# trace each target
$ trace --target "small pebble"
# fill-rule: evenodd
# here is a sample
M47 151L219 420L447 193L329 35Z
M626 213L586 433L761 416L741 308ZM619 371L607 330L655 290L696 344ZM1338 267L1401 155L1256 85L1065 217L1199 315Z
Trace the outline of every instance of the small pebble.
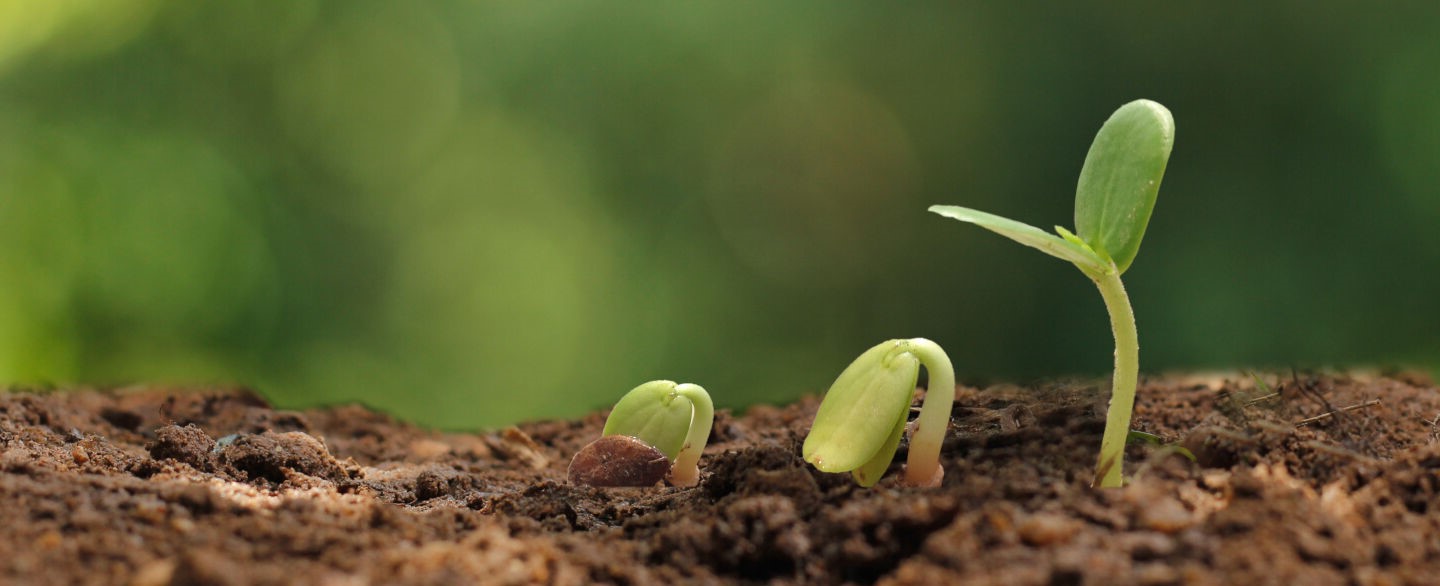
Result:
M410 443L409 449L412 456L421 460L435 460L451 452L451 447L445 443L431 439L420 439Z
M1137 584L1158 586L1181 583L1181 577L1178 570L1163 563L1156 562L1152 563L1138 564L1131 576Z
M36 544L42 549L47 550L52 550L58 548L63 542L63 537L56 531L52 530L44 533L36 540Z
M1041 547L1068 542L1080 529L1080 524L1072 519L1064 516L1050 513L1038 513L1028 517L1019 524L1017 528L1020 537L1027 544Z
M1178 547L1176 538L1168 535L1153 531L1138 531L1119 535L1114 538L1114 543L1122 550L1128 552L1132 559L1139 561L1160 559L1172 555Z
M1138 520L1140 525L1144 528L1169 534L1177 533L1189 527L1194 523L1193 516L1177 499L1165 497L1143 506Z
M130 586L165 586L171 584L176 565L175 560L154 560L140 567L130 581Z
M184 517L176 517L170 520L170 524L171 528L180 533L188 533L194 530L196 526L192 520Z

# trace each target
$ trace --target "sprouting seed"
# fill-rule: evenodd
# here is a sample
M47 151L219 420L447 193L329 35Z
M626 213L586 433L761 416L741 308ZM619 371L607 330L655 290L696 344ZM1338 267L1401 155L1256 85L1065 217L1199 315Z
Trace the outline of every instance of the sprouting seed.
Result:
M889 340L864 352L841 373L824 397L802 448L804 459L823 472L850 472L858 484L865 487L873 486L887 470L895 455L906 424L914 394L920 366L924 365L929 375L929 383L921 413L912 432L903 483L915 486L938 486L943 476L938 454L948 425L955 392L954 370L948 357L938 345L928 339L914 338L906 340Z
M958 206L931 206L930 212L977 225L1072 263L1097 284L1110 316L1116 347L1112 394L1093 484L1102 487L1123 486L1122 468L1125 442L1132 413L1138 374L1138 339L1133 312L1120 277L1135 258L1148 223L1173 145L1175 128L1172 116L1164 106L1146 99L1123 104L1104 124L1093 141L1080 174L1075 198L1075 234L1056 225L1057 236L1029 225L998 216Z
M670 483L676 486L695 486L699 477L698 463L708 439L713 422L713 405L707 392L699 385L659 380L643 384L630 391L617 402L607 420L602 432L602 440L588 445L572 460L570 474L572 481L586 483L596 462L604 462L607 467L630 466L650 470L657 465L653 454L662 455ZM658 477L644 483L652 474L612 469L604 474L608 477L636 479L629 486L652 486ZM623 436L633 438L652 448L655 452L647 452L608 437ZM603 484L609 486L619 486L623 484Z

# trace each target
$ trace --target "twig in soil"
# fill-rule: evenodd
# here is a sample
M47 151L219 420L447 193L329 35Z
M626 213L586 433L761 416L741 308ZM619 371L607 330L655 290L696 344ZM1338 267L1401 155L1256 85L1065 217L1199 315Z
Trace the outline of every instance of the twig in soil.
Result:
M1318 441L1313 440L1309 440L1301 443L1301 445L1315 450L1320 451L1354 460L1369 462L1373 462L1377 460L1372 457L1352 450Z
M1264 394L1248 399L1244 404L1245 407L1252 407L1262 402L1281 397L1280 393L1271 389L1271 388L1258 374L1252 373L1248 373L1256 384L1256 390Z
M1292 365L1292 382L1302 395L1308 396L1321 405L1325 412L1330 414L1343 413L1343 411L1335 409L1318 389L1314 388L1313 381L1309 380L1301 382L1298 377L1298 373ZM1343 416L1335 418L1342 421ZM1302 422L1297 427L1306 423Z
M1236 389L1222 388L1217 393L1215 403L1215 409L1232 422L1243 427L1250 427L1250 418L1246 410L1268 401L1276 399L1283 399L1283 395L1278 391L1274 390L1257 374L1247 371L1243 373L1253 379L1256 388L1249 391Z
M1279 392L1273 392L1268 394L1253 398L1245 402L1245 406L1251 407L1263 402L1281 397Z
M1372 399L1358 404L1352 405L1317 415L1300 421L1295 424L1296 428L1303 427L1310 424L1325 420L1334 416L1359 409L1380 404L1380 399Z

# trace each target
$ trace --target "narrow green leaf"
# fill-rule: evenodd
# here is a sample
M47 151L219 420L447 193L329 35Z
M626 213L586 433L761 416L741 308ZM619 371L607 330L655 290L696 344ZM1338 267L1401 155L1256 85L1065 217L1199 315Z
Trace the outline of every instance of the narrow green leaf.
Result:
M1076 192L1075 221L1077 234L1098 253L1109 256L1122 274L1127 269L1136 255L1148 223L1173 145L1175 128L1172 116L1164 106L1150 100L1138 100L1121 106L1104 124L1094 139L1080 174Z
M1033 226L984 212L958 206L934 205L928 210L942 216L974 224L1009 238L1017 242L1070 262L1085 271L1104 272L1108 266L1098 255L1076 243L1046 232Z
M1130 430L1127 435L1126 445L1141 445L1148 444L1157 448L1162 451L1177 453L1193 462L1197 462L1197 459L1191 451L1178 443L1165 444L1159 436L1144 432L1134 430Z
M607 419L601 435L624 435L637 438L655 447L673 461L682 449L691 425L692 415L692 405L689 400L678 396L675 383L666 379L642 384L629 392L617 403Z
M1163 440L1157 435L1135 430L1130 430L1127 435L1127 445L1131 445L1148 444L1154 446L1160 446L1164 445Z
M1166 447L1191 461L1193 463L1198 463L1197 457L1189 449L1177 444L1172 444Z
M802 449L804 459L823 472L847 472L859 468L875 459L893 435L898 419L903 419L912 400L919 371L919 361L914 355L898 350L900 340L889 340L869 349L854 361L841 373L823 399Z

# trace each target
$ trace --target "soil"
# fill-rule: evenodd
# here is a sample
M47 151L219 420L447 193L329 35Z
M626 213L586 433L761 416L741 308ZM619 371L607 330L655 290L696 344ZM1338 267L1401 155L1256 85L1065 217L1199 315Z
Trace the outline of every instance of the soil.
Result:
M1440 389L1419 374L1158 376L1142 382L1134 427L1160 437L1162 445L1131 445L1124 489L1089 488L1107 398L1094 383L960 388L943 454L944 485L934 489L899 488L893 472L872 489L857 488L846 475L819 474L798 456L818 399L718 415L698 486L609 489L572 485L565 476L570 457L600 434L603 412L572 421L544 421L486 434L448 434L417 428L356 405L301 412L278 410L245 390L134 389L0 394L0 582L20 584L793 584L1434 584L1440 571Z

